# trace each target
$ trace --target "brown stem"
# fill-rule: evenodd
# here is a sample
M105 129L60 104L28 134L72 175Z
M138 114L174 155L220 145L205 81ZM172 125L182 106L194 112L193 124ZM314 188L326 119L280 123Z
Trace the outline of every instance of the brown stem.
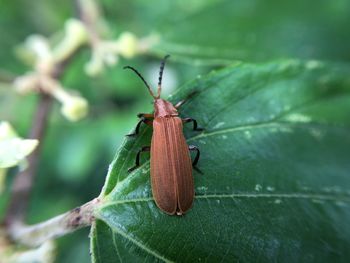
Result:
M16 224L11 227L8 231L9 237L14 241L19 244L25 245L29 247L34 247L38 246L51 239L59 237L72 232L83 227L90 226L94 219L94 211L96 207L100 201L97 197L91 201L81 206L71 210L63 214L50 219L44 222L29 226L21 224Z
M17 223L24 222L28 205L29 203L29 198L35 176L36 174L41 148L40 146L42 143L50 109L51 109L52 99L49 95L44 94L40 94L39 103L34 117L33 124L29 137L33 139L38 139L40 142L39 146L29 155L27 159L28 163L28 167L24 170L18 173L15 178L14 181L9 205L7 209L5 218L4 222L6 226L9 226Z

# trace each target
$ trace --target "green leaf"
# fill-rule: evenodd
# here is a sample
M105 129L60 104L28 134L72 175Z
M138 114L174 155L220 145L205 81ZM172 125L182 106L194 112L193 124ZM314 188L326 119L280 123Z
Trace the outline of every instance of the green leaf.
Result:
M0 125L0 168L8 168L16 165L20 162L24 160L24 158L32 152L38 144L38 140L27 139L23 139L18 137L10 125L6 122L1 122Z
M7 168L23 163L26 156L27 156L34 150L38 143L38 140L24 139L20 138L9 123L4 121L0 123L0 194L3 192L7 170Z
M92 228L91 237L92 256L94 262L146 262L165 261L188 262L230 262L234 261L253 262L289 261L340 262L350 257L350 229L347 225L350 219L350 67L343 65L329 65L316 61L303 62L295 60L289 60L259 65L238 64L204 77L200 77L184 86L170 98L172 102L179 101L195 90L199 92L181 108L181 117L194 117L205 130L201 133L191 131L191 127L184 127L188 144L198 145L202 153L198 166L204 174L199 174L194 170L195 189L196 195L192 209L185 216L169 216L160 211L153 202L150 185L148 156L144 157L142 166L129 175L126 170L133 165L136 153L140 147L150 144L151 128L143 126L140 135L134 139L126 139L112 163L101 195L102 203L96 212L97 219Z
M168 53L172 55L173 59L199 64L226 64L236 60L251 61L263 61L280 58L294 58L334 60L348 61L350 57L348 50L350 43L350 37L348 33L350 1L318 1L316 7L314 2L298 0L288 2L275 0L241 0L233 1L227 0L225 1L218 1L188 16L168 24L160 26L159 30L161 38L160 42L153 51L162 55Z

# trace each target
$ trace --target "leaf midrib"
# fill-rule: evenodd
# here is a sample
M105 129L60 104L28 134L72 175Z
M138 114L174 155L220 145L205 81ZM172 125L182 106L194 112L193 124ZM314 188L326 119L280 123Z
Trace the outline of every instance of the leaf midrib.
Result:
M129 235L123 231L119 228L114 226L108 226L112 229L112 233L118 234L125 238L144 251L149 254L156 258L168 263L172 262L174 262L170 260L161 255L157 252L151 249L144 245L139 241Z
M336 195L332 194L324 194L320 193L308 194L300 192L296 192L292 193L244 193L222 194L209 194L197 195L193 198L200 200L201 199L224 199L228 198L232 199L237 198L271 198L292 199L300 199L315 200L332 201L336 202L341 201L350 203L350 194L340 194ZM154 201L153 197L149 197L145 198L123 199L113 201L107 200L99 207L99 211L107 207L116 205L132 203L145 202Z

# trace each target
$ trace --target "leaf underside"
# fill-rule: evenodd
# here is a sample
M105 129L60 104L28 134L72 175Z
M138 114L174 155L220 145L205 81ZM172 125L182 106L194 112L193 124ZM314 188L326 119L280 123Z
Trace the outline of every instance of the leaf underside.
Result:
M96 212L97 219L91 231L91 248L93 262L152 262L161 261L193 262L204 261L209 262L256 261L260 262L281 261L285 262L314 261L346 261L350 255L350 229L348 225L350 218L350 68L340 65L327 65L317 61L300 62L295 59L259 65L237 64L184 85L169 99L175 103L194 91L199 91L180 110L181 117L194 117L205 131L198 133L185 126L186 141L201 148L201 157L198 167L204 174L199 174L194 170L195 189L196 195L193 207L185 216L168 216L157 208L152 198L149 175L149 156L145 154L140 168L128 175L127 169L133 165L136 154L139 148L150 144L152 129L144 126L137 138L127 138L112 163L101 195L102 203Z

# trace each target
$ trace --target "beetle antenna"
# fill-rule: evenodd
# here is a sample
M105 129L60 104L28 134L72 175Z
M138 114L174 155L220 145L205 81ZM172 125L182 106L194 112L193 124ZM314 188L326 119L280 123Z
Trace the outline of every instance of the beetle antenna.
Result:
M158 88L157 93L157 98L159 98L160 97L161 89L162 78L165 65L166 59L167 59L171 56L170 55L166 55L161 62L159 74Z
M151 95L155 100L156 98L149 85L140 73L134 68L130 66L126 66L122 68L125 69L130 69L135 72L144 83L149 91Z

